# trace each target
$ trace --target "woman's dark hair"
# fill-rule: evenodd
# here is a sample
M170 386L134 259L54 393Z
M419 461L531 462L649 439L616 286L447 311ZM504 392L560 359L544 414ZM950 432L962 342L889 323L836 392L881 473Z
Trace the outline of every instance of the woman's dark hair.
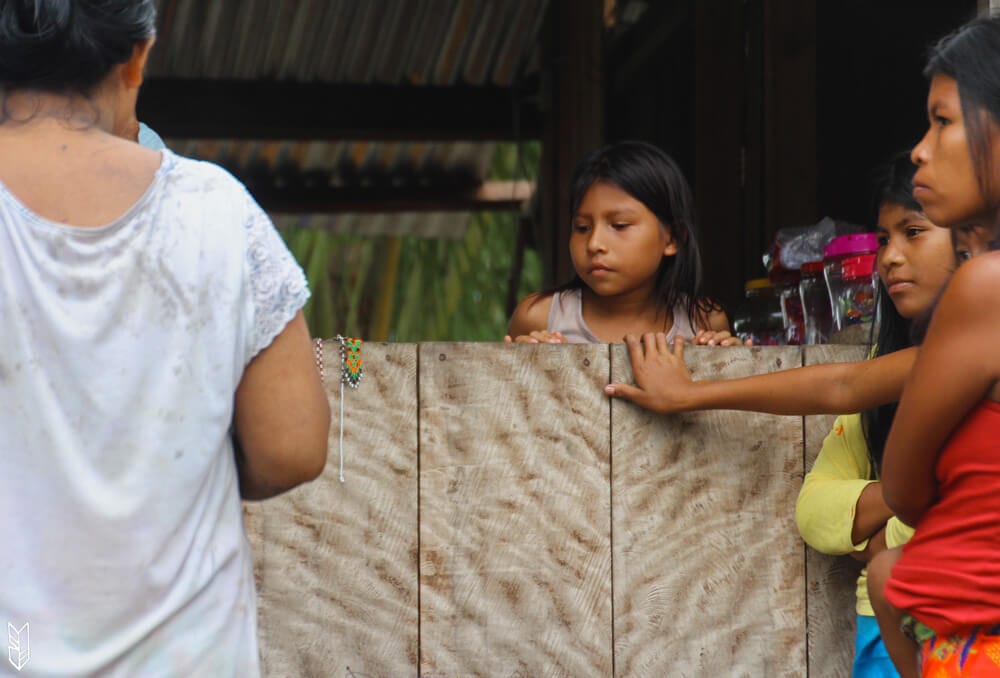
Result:
M963 114L963 121L968 133L969 147L982 193L991 203L996 203L1000 197L993 195L999 187L990 186L992 173L991 128L982 113L986 111L993 122L1000 123L1000 20L983 18L971 21L945 37L930 49L924 75L929 78L939 74L953 78L957 83Z
M912 181L916 168L910 159L910 153L906 151L895 155L878 169L875 176L874 207L875 216L882 205L896 205L922 213L922 208L912 195ZM874 358L910 347L914 342L911 332L911 322L901 316L888 294L880 277L876 284L876 316L879 321L872 327L871 346ZM878 478L884 448L897 408L897 403L891 403L865 410L861 416L862 428L866 440L873 473Z
M125 62L130 58L137 43L154 35L156 15L155 0L0 0L0 93L18 90L37 90L45 92L88 95L109 73L114 66Z
M694 327L709 313L721 309L720 305L705 296L701 292L702 270L700 254L694 231L695 225L692 192L678 165L667 153L650 144L637 141L623 141L596 149L578 163L572 179L569 218L573 219L588 190L596 183L607 183L615 186L645 205L670 232L677 247L676 255L663 257L657 271L654 292L657 310L667 313L680 304ZM584 282L578 276L560 289L583 288Z

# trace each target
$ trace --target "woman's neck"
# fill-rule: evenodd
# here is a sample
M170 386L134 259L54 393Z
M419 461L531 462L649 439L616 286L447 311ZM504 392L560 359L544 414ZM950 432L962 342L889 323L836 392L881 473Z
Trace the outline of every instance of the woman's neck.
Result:
M54 94L45 92L19 90L2 94L4 116L0 120L0 131L16 131L20 133L38 130L50 129L57 125L69 131L98 131L111 134L116 131L115 104L99 93L89 99L79 95Z

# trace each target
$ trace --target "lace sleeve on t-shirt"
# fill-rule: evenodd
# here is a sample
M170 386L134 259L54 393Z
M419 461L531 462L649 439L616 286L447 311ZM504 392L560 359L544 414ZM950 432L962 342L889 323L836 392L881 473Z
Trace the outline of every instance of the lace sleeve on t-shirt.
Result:
M247 268L253 316L246 356L247 363L271 343L300 309L304 306L310 295L305 275L281 238L270 219L248 194L251 205L246 227L247 231Z

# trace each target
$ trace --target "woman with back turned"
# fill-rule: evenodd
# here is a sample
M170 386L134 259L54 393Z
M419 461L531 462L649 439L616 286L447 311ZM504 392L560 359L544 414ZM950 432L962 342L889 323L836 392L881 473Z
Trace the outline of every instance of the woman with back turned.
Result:
M10 662L35 674L62 676L259 676L253 570L239 500L269 497L318 476L325 464L329 414L301 309L309 294L304 278L267 217L241 185L219 167L144 148L115 134L132 116L155 26L155 0L0 0L0 463L0 618L13 628Z

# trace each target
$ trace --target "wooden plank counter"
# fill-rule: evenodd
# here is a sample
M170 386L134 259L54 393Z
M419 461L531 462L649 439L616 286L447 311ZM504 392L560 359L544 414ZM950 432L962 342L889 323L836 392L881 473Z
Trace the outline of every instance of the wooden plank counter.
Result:
M817 554L802 543L794 524L794 499L833 417L782 417L726 410L659 416L602 395L605 382L631 378L623 345L364 344L365 376L359 388L345 392L345 483L338 480L340 398L337 343L326 343L329 398L333 414L327 470L317 481L267 502L245 505L246 527L254 551L264 675L325 678L592 677L849 676L853 648L854 562ZM684 354L697 379L731 378L802 365L864 358L863 346L691 349Z

